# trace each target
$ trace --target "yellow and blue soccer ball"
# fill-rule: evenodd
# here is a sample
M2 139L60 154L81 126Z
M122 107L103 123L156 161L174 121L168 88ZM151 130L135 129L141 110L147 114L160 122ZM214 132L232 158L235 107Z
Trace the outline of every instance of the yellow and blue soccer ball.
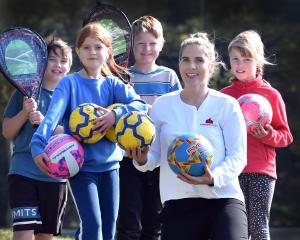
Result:
M108 130L107 131L105 135L106 138L112 142L116 142L116 139L115 126L113 126ZM124 104L119 103L115 103L113 104L108 106L107 109L112 110L117 108L123 105Z
M213 149L210 143L203 135L197 134L185 134L175 138L170 145L168 149L167 157L170 168L177 174L181 174L184 172L192 176L199 176L203 175L205 170L204 170L206 165L210 169L213 159Z
M96 109L97 105L92 103L83 103L85 104L81 104L73 110L70 116L69 123L70 130L72 135L78 140L85 143L94 143L100 140L105 134L106 133L99 133L92 129L93 125L93 120L98 117L102 116L105 113Z
M115 130L116 136L117 141L121 148L126 149L130 147L144 147L150 145L153 141L155 137L155 127L152 120L150 118L146 113L138 112L129 112L122 116L117 123Z

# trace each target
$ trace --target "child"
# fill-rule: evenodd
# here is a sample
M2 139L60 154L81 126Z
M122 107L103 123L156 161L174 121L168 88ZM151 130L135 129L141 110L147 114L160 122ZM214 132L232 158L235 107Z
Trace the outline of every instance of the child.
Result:
M263 68L264 64L271 64L264 58L264 47L260 37L255 31L245 31L236 36L229 45L228 49L230 60L231 70L235 77L231 85L222 89L221 92L225 93L234 97L238 98L242 95L250 93L260 94L268 99L272 106L273 112L273 118L270 125L263 127L259 127L248 133L247 138L248 145L247 152L247 157L248 163L239 178L242 189L245 197L246 207L248 215L248 222L249 234L252 240L270 239L269 228L269 222L271 205L277 176L276 173L275 147L285 147L291 143L293 139L288 125L285 107L283 100L279 92L270 85L267 81L263 79Z
M161 210L161 203L159 195L159 168L143 173L134 168L131 158L125 157L120 164L120 206L118 222L117 237L118 240L149 239L159 239L160 233L160 227L159 214ZM132 23L133 45L133 49L135 60L135 64L130 68L131 76L131 82L134 83L134 89L148 105L149 110L156 97L161 95L181 88L177 75L174 71L166 67L157 65L156 60L163 47L164 42L162 25L158 20L151 16L143 16Z
M218 61L214 46L205 33L197 33L182 42L179 54L179 69L184 85L184 89L164 95L155 100L150 115L155 124L157 136L149 151L138 149L129 149L125 152L135 159L134 166L141 171L151 170L160 164L160 193L163 204L162 217L162 231L161 240L168 240L181 239L196 240L200 239L229 240L247 239L247 218L243 195L238 182L238 176L246 164L246 128L242 113L237 101L233 98L209 88L208 84L215 68L222 63ZM210 169L206 168L203 176L195 177L186 174L176 175L169 166L167 158L168 147L175 137L191 132L201 134L208 139L213 147L214 160Z
M104 132L108 129L124 114L129 111L138 110L147 111L147 107L144 103L129 85L127 85L114 75L120 76L125 70L116 64L113 58L110 35L99 23L90 23L83 27L78 34L76 45L76 51L83 68L78 72L68 75L60 81L55 91L47 114L44 120L33 137L31 143L32 154L34 158L39 164L41 168L46 170L43 162L48 160L44 150L45 145L50 137L57 123L63 120L65 133L70 134L69 124L68 123L71 112L79 105L83 103L93 103L99 105L99 110L103 110L106 113L100 117L95 119L93 128L100 132ZM114 240L116 219L119 205L119 161L122 159L123 153L119 147L105 138L103 138L99 141L92 144L82 144L85 152L85 160L83 166L78 174L69 180L73 196L80 215L80 231L78 232L77 239L91 240ZM122 107L111 111L104 108L114 103L124 103Z
M34 233L36 239L52 239L52 235L57 235L61 233L62 219L65 209L67 198L67 193L66 182L61 180L56 180L44 174L37 166L32 158L29 145L33 134L35 130L32 124L40 124L43 119L49 105L55 87L61 78L69 72L72 62L72 52L70 47L63 41L57 38L47 39L48 62L43 81L40 95L39 104L32 98L25 97L17 91L14 92L5 110L3 124L2 133L5 138L14 140L14 146L8 178L10 205L12 210L13 232L13 240L31 240ZM56 129L56 133L63 132L63 128L59 125Z

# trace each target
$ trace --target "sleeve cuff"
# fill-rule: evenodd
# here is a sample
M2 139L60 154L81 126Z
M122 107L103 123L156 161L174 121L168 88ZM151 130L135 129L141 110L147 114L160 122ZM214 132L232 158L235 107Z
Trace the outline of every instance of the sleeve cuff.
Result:
M139 165L139 163L135 160L133 159L132 161L135 168L140 171L142 172L146 172L148 170L147 168L147 164L148 160L144 165Z

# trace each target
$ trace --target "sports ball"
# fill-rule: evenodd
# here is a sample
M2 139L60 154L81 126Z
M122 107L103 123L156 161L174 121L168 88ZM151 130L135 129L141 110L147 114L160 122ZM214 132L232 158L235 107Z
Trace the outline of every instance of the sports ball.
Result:
M76 139L85 143L94 143L100 140L105 134L106 133L101 133L97 132L94 130L92 130L93 125L92 122L96 117L100 117L105 113L96 109L97 105L92 103L83 103L85 104L81 104L73 110L70 116L69 123L69 125L71 133Z
M155 127L153 122L147 114L140 112L129 112L122 116L117 123L115 129L116 137L117 141L121 148L126 149L130 147L144 147L149 145L153 142L155 135Z
M175 138L169 146L167 154L167 158L170 168L177 174L181 174L184 172L192 176L200 176L204 174L204 169L207 165L210 169L213 159L213 149L210 143L203 135L197 134L185 134Z
M46 144L45 152L49 158L49 162L45 160L45 163L48 168L50 172L51 177L58 179L66 179L71 177L78 173L83 164L84 158L84 151L80 143L73 137L69 135L65 134L58 134L53 136L49 140L47 146Z
M108 130L107 131L105 135L105 137L111 141L112 142L116 142L115 126L113 126ZM112 110L117 108L123 105L124 104L118 103L114 103L116 104L113 104L107 107L107 109Z
M268 100L264 97L260 95L256 94L245 94L238 98L238 101L240 105L246 124L248 132L253 130L257 127L260 126L264 127L266 124L270 124L272 119L273 114L271 105Z

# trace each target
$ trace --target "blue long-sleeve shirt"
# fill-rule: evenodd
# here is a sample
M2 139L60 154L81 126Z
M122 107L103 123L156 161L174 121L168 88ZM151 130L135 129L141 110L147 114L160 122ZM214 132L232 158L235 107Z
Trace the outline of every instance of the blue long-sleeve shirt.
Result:
M114 103L123 103L123 106L115 110L117 122L120 117L127 112L132 111L147 111L146 105L135 92L133 88L129 85L124 84L122 81L115 77L103 77L100 79L95 79L83 78L76 72L65 77L60 81L55 90L47 113L44 120L41 124L32 138L31 145L32 156L34 157L43 152L48 140L51 136L58 123L62 120L66 134L70 134L69 123L69 118L72 111L79 105L85 103L93 103L103 107L106 107ZM85 152L84 157L85 161L81 171L92 172L99 172L108 171L119 167L118 162L123 158L123 152L116 144L111 142L104 137L98 142L91 144L86 144L82 143Z

